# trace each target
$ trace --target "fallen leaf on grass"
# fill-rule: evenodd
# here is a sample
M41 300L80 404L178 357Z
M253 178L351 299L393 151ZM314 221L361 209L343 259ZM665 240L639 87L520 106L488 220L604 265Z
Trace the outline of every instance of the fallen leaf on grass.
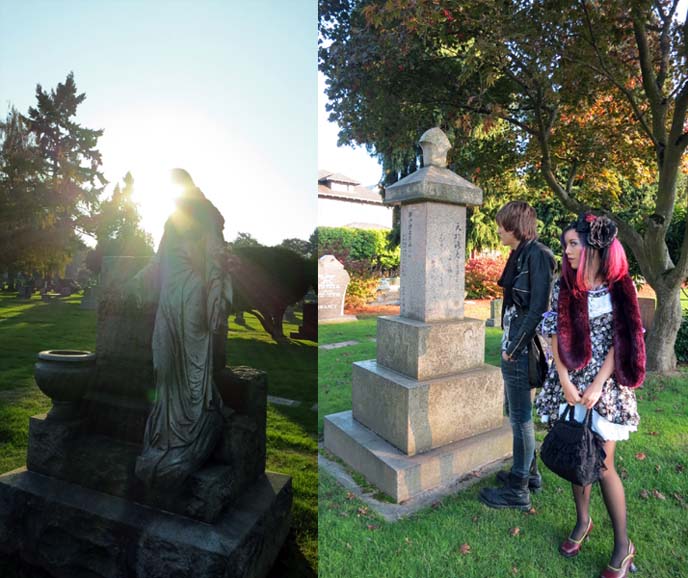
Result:
M661 465L657 464L656 466L655 464L655 471L659 473L661 470Z
M361 506L363 507L359 507L357 511L357 515L358 517L365 516L368 514L368 507L366 506Z
M477 523L477 522L479 519L480 518L476 515L474 515L471 520L472 520L473 523Z
M355 498L355 496L351 491L347 492L346 497L347 500L351 500Z
M677 473L681 473L685 470L685 466L682 464L677 464L675 468L675 469Z
M646 433L648 434L646 435L655 436L659 435L657 431L651 431Z
M369 531L373 531L379 528L379 525L369 524L368 523L367 528Z
M622 480L623 479L627 479L628 477L628 472L625 468L621 468L619 474Z
M411 545L412 544L412 540L410 538L406 537L405 536L404 540L407 545Z
M350 550L352 550L352 546L351 544L347 542L346 545L346 547Z
M518 574L518 568L515 566L513 566L511 570L514 575Z
M509 532L511 536L518 536L520 533L520 528L518 527L514 527L510 529Z
M646 458L646 454L642 452L638 452L640 453L635 454L636 459L641 460L647 459Z
M537 513L537 509L536 511L535 507L531 507L526 513L529 515L536 515Z
M666 498L663 494L656 489L654 489L653 492L653 496L658 499L663 500L667 499Z
M463 555L467 555L469 552L470 554L471 549L470 545L466 543L464 543L459 548L459 552Z
M642 499L648 499L649 495L649 493L646 489L642 489L639 494Z

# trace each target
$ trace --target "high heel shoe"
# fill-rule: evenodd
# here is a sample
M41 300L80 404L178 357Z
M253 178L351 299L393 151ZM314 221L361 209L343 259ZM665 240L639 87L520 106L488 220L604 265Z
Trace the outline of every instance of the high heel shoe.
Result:
M601 573L600 578L626 578L629 572L633 572L637 570L632 562L636 554L635 546L629 541L628 553L618 568L610 565Z
M587 539L593 527L593 523L591 518L589 518L588 526L585 532L581 538L577 540L573 539L570 535L559 547L559 553L563 556L569 558L575 557L580 552L583 541Z

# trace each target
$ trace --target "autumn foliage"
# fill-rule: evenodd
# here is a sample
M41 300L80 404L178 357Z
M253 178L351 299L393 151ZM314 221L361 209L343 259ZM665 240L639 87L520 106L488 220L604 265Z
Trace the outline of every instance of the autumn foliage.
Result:
M506 263L506 259L501 256L481 256L467 260L465 271L465 288L468 298L475 299L498 298L502 296L502 290L497 284Z

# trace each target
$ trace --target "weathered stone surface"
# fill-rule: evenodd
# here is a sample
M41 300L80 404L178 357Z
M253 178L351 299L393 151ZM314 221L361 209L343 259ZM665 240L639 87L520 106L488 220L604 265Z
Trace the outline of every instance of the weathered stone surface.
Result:
M435 166L426 166L395 183L385 188L385 196L384 203L389 205L425 201L430 201L467 206L476 206L482 204L482 190L478 187L458 175L449 169Z
M483 320L465 319L459 321L426 323L402 317L379 317L377 327L377 363L412 378L422 380L449 375L473 367L481 366L484 361L484 347L485 333Z
M494 299L490 301L490 317L486 321L486 326L491 327L501 327L501 315L503 299Z
M222 439L211 462L190 477L178 494L147 490L134 473L136 460L141 452L141 444L130 443L93 433L87 420L60 421L48 419L43 415L30 418L27 466L29 470L111 494L208 522L213 522L225 508L240 496L242 492L264 472L266 460L266 416L267 382L265 373L246 367L238 367L233 371L228 368L220 374L219 381L231 404L250 415L238 413L228 407L224 412L224 425Z
M350 277L342 264L332 255L324 255L318 259L318 322L340 319L344 317L344 300Z
M349 411L325 416L324 427L325 447L363 475L366 479L398 502L402 502L418 495L425 491L451 484L493 462L507 457L511 454L512 444L511 427L504 418L500 427L416 456L408 456L353 419L353 414Z
M426 322L462 319L464 314L464 273L465 261L466 207L437 203L422 203L401 206L401 261L400 316Z
M21 557L23 562L39 568L56 578L98 577L109 578L168 578L172 576L202 576L206 578L224 578L235 576L262 578L266 575L288 533L292 495L290 477L269 473L253 484L234 508L224 513L214 525L142 506L132 502L27 471L22 469L0 476L0 553L7 557Z
M470 437L500 426L503 418L503 385L499 368L483 365L444 377L419 381L411 379L377 364L375 360L353 363L352 382L352 411L355 419L410 456Z

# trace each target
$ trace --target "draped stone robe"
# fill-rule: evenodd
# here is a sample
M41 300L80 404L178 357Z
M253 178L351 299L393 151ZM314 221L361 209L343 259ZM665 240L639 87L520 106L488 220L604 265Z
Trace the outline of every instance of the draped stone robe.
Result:
M231 299L231 281L222 266L224 247L222 232L223 219L213 205L204 198L180 203L177 211L168 219L156 258L138 277L141 284L158 285L158 304L152 341L155 389L155 400L147 422L143 443L143 451L136 464L136 474L146 485L166 488L177 487L206 461L216 446L222 427L221 409L222 401L213 379L213 332L220 328L226 319L226 301Z

